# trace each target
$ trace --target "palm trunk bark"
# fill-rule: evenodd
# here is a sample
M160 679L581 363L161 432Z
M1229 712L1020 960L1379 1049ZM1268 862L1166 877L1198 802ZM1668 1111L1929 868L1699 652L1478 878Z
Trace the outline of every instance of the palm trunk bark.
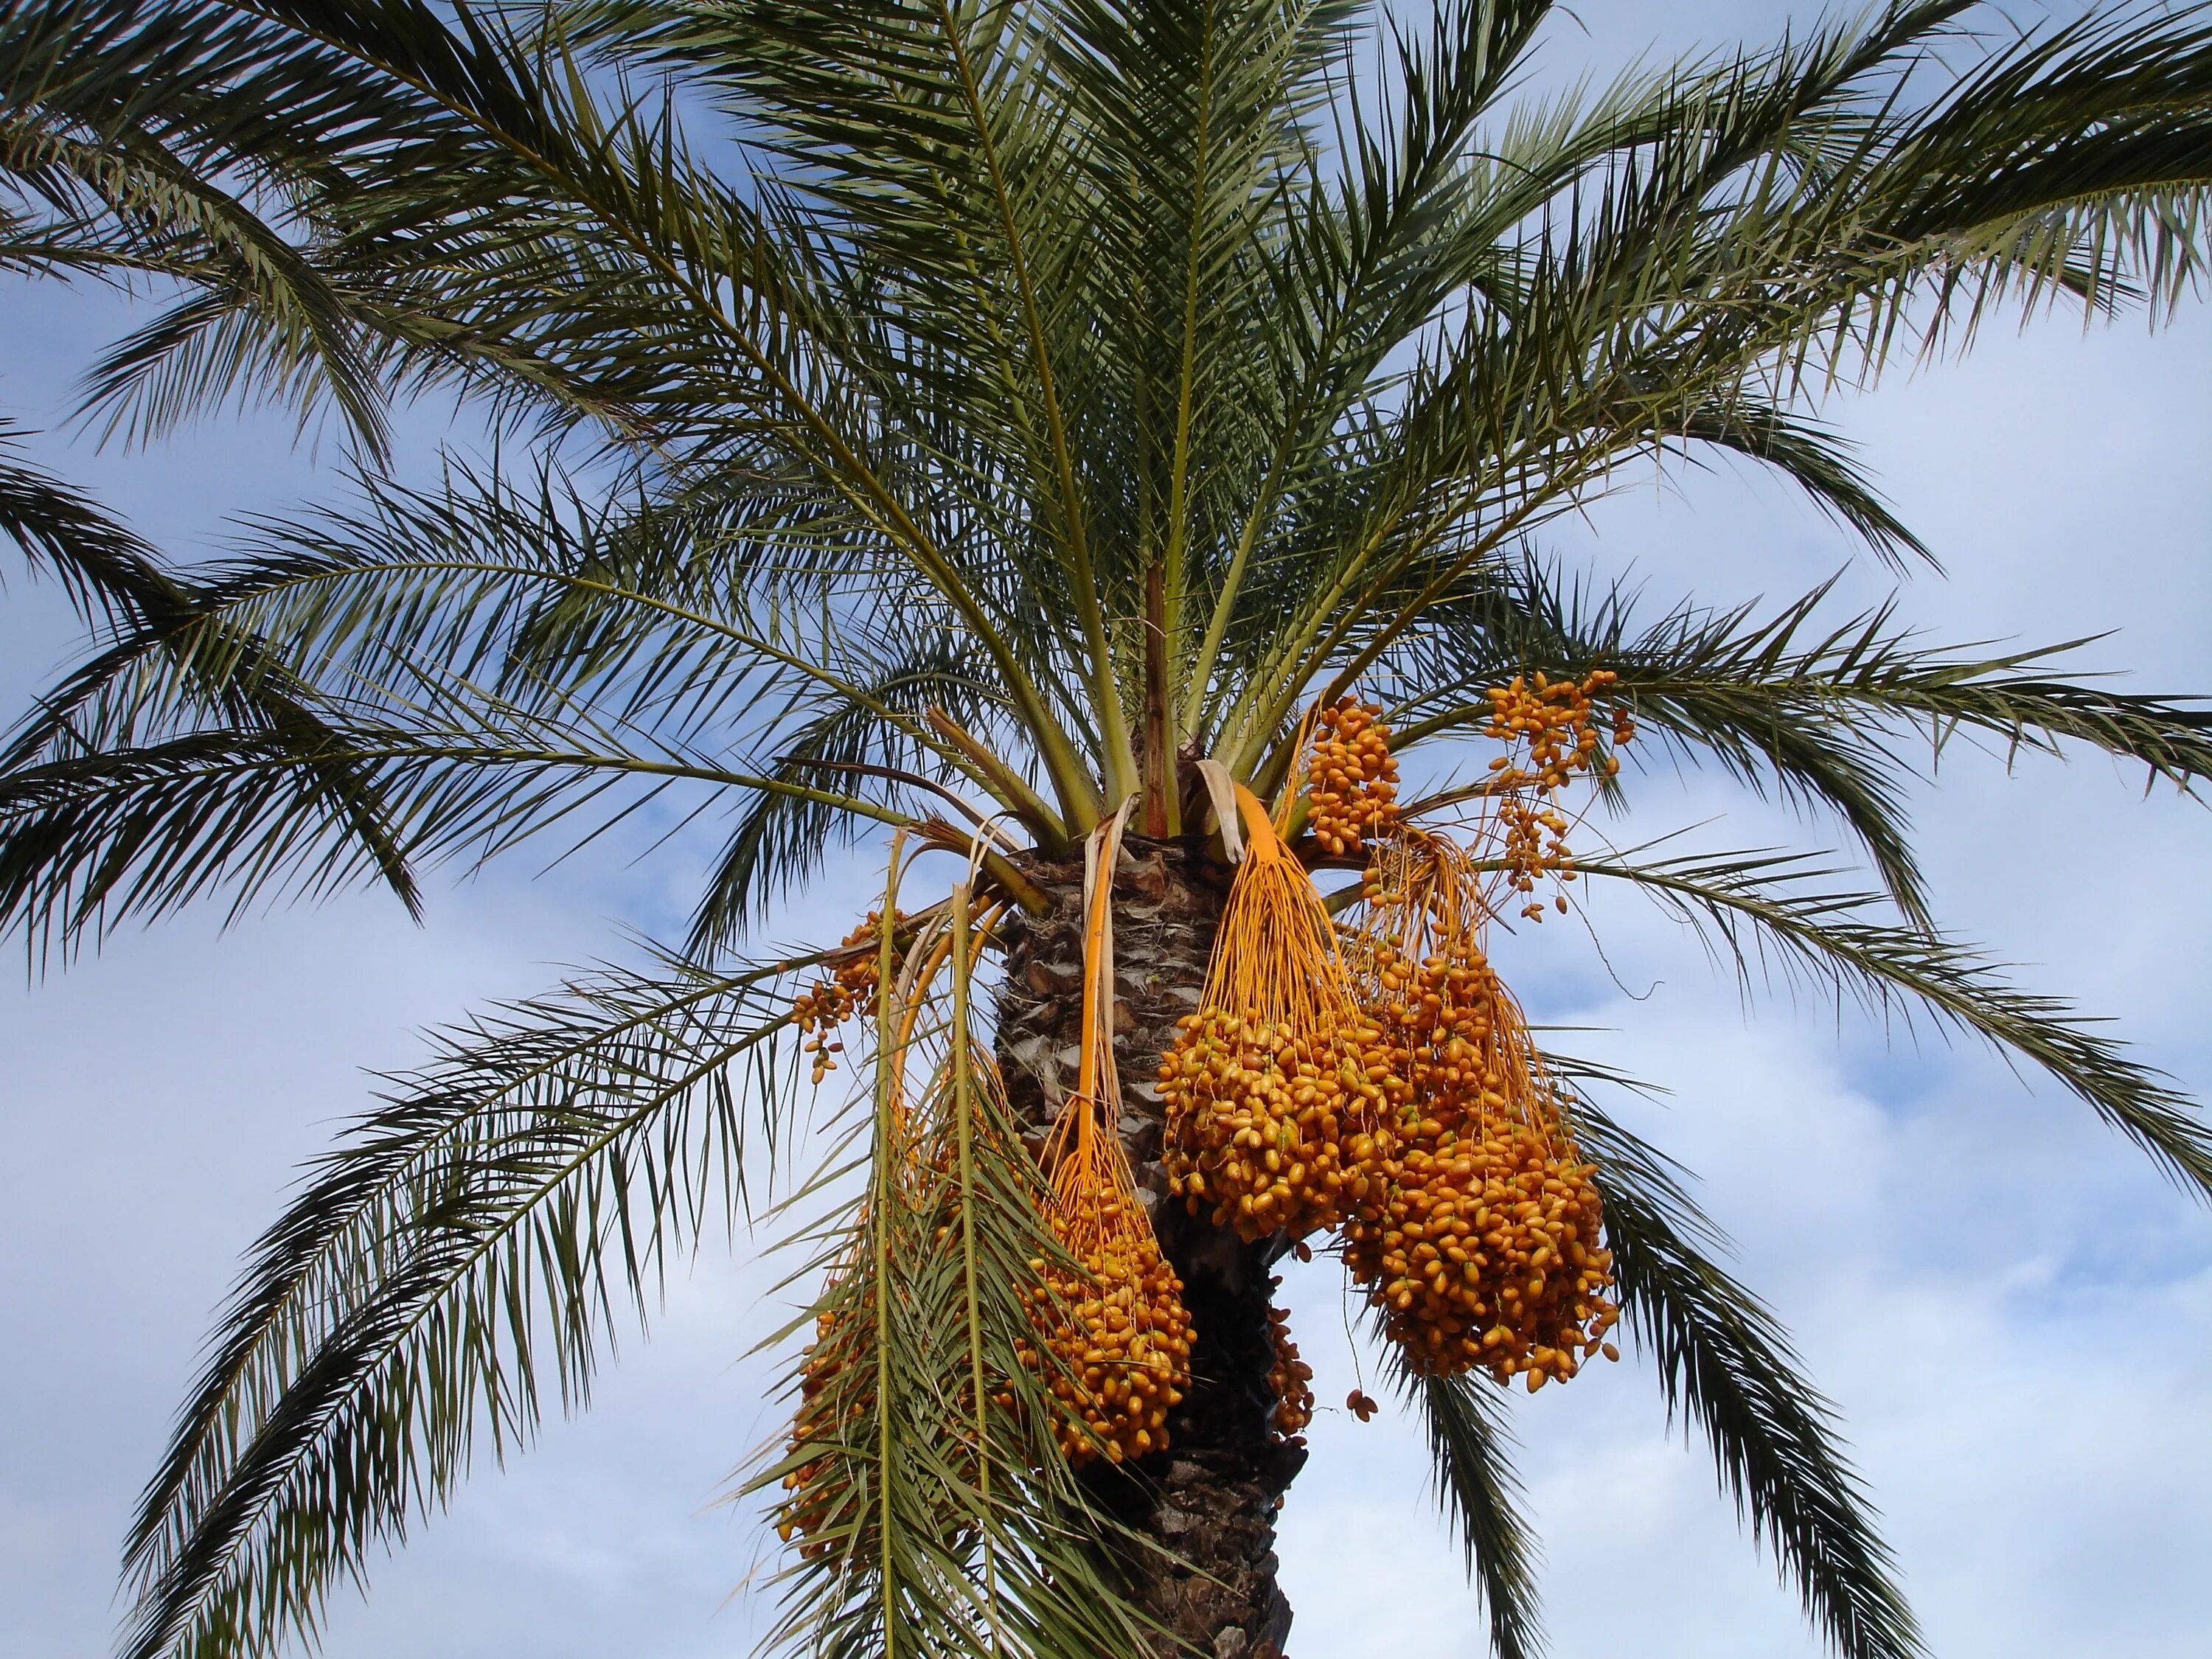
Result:
M1191 1389L1170 1418L1168 1449L1134 1465L1095 1471L1094 1490L1136 1532L1158 1547L1135 1552L1126 1565L1139 1604L1175 1638L1158 1644L1160 1656L1194 1652L1220 1659L1283 1659L1291 1612L1278 1585L1273 1523L1284 1493L1306 1455L1271 1430L1270 1252L1188 1214L1169 1194L1161 1166L1162 1113L1155 1069L1182 1017L1197 1006L1228 883L1228 872L1206 861L1200 839L1158 840L1127 837L1115 887L1115 1044L1123 1085L1120 1130L1139 1188L1166 1254L1182 1278L1194 1328ZM1016 1112L1041 1135L1073 1084L1079 1053L1083 950L1082 863L1027 860L1023 870L1053 901L1042 918L1012 911L997 1022L1000 1063Z

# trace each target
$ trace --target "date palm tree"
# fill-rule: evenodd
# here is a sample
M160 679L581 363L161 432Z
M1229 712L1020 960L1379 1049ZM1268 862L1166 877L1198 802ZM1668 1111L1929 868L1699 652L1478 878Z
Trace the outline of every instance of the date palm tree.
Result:
M1271 1519L1304 1453L1272 1423L1267 1270L1292 1240L1246 1240L1165 1200L1154 1066L1206 981L1237 836L1209 778L1275 804L1295 833L1304 715L1352 693L1377 702L1431 817L1468 801L1494 685L1604 672L1641 745L1802 805L1862 856L1864 891L1817 857L1584 851L1581 879L1645 891L1729 953L1981 1039L2056 1079L2192 1191L2212 1194L2212 1139L2192 1109L2109 1037L1936 927L1903 811L1917 744L1977 732L2013 749L2101 748L2185 789L2212 771L2205 712L2070 678L2053 653L1933 647L1892 607L1844 616L1822 590L1771 611L1651 601L1546 554L1546 526L1612 490L1721 451L1775 471L1897 567L1929 561L1819 414L1900 356L1963 349L1990 313L2168 312L2200 282L2212 166L2212 16L2166 7L2021 29L1974 0L1904 0L1786 39L1540 94L1526 87L1544 0L1443 0L1421 18L1317 0L10 0L0 11L10 266L167 295L91 373L88 409L139 438L234 399L272 399L343 430L360 465L345 499L248 526L225 562L172 567L51 477L0 477L0 524L82 597L94 647L15 730L0 768L0 913L42 952L217 893L234 905L377 883L414 908L422 869L659 813L717 837L687 939L454 1028L328 1155L252 1252L128 1541L132 1659L263 1654L313 1632L329 1590L587 1386L676 1254L743 1217L781 1224L808 1267L789 1354L799 1432L755 1478L801 1492L776 1639L806 1652L1279 1655L1288 1628ZM1623 1321L1821 1631L1850 1659L1898 1659L1918 1641L1829 1410L1662 1154L1604 1115L1605 1077L1553 1059L1600 1192ZM1119 1128L1195 1331L1166 1454L1070 1466L1028 1340L1048 1233L1030 1143L1073 1087L1109 1000ZM1493 1387L1396 1361L1503 1659L1536 1650L1530 1553ZM880 917L841 945L760 951L758 921L845 846L895 837ZM482 410L501 454L410 486L383 467L393 401L435 392ZM874 990L849 1104L811 1129L801 1046L830 975ZM1358 866L1295 840L1311 870Z

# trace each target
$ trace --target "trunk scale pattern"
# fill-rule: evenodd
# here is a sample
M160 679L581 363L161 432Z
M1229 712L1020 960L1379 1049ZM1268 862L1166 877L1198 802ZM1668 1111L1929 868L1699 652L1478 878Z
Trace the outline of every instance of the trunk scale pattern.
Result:
M1129 1466L1098 1466L1086 1474L1100 1499L1158 1549L1136 1552L1126 1566L1140 1606L1188 1648L1159 1644L1160 1659L1188 1650L1223 1659L1284 1659L1291 1612L1278 1585L1273 1520L1306 1453L1272 1432L1269 1247L1246 1243L1170 1198L1162 1166L1163 1108L1155 1078L1160 1057L1199 1002L1231 873L1207 861L1200 839L1153 840L1132 835L1125 839L1114 888L1115 971L1113 1028L1122 1087L1119 1129L1139 1190L1166 1255L1181 1276L1194 1331L1191 1389L1169 1418L1169 1449ZM1006 923L1006 975L997 1005L997 1043L1011 1103L1038 1144L1074 1081L1080 1050L1084 942L1083 864L1030 859L1022 869L1053 901L1044 917L1012 910Z

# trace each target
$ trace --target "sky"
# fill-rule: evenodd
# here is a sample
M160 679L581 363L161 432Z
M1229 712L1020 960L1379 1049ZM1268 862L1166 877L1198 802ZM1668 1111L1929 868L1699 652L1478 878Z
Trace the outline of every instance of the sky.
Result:
M1842 1419L1935 1654L1951 1659L2087 1650L2166 1659L2203 1654L2200 1583L2212 1528L2212 1222L2078 1104L1979 1050L1893 1030L1783 986L1742 989L1671 921L1638 900L1592 897L1602 958L1571 926L1511 942L1504 965L1539 1021L1590 1028L1575 1043L1672 1091L1621 1115L1701 1176L1698 1199L1735 1241L1737 1272L1780 1315ZM691 850L647 861L583 859L546 872L528 854L433 890L421 927L371 894L220 924L216 908L120 936L67 968L0 990L0 1653L78 1659L112 1642L118 1541L242 1252L383 1071L421 1056L420 1030L538 988L681 916ZM2130 690L2182 694L2211 684L2212 313L2199 308L2162 333L2058 319L1990 329L1969 361L1921 368L1826 410L1949 574L1905 580L1899 604L1936 641L2045 643L2114 631L2079 654ZM745 1243L703 1251L578 1416L503 1470L488 1468L331 1611L330 1656L671 1659L747 1652L763 1624L758 1528L720 1500L731 1469L781 1425L757 1341L787 1317L769 1264ZM2100 759L1996 756L1957 744L1912 803L1942 921L1985 944L2031 988L2075 998L2198 1095L2212 1085L2201 1000L2212 961L2212 817ZM1822 1649L1633 1353L1513 1407L1519 1465L1544 1542L1546 1615L1554 1654L1807 1659ZM1285 1294L1323 1406L1279 1544L1298 1659L1455 1659L1484 1652L1479 1607L1427 1497L1417 1435L1390 1410L1363 1426L1337 1404L1363 1378L1335 1267L1295 1268ZM1628 491L1554 544L1566 561L1640 573L1655 599L1785 600L1840 570L1838 609L1881 601L1899 585L1773 483L1725 468ZM259 416L217 421L145 453L51 435L39 451L183 558L219 550L227 520L328 492L333 459ZM0 306L0 413L57 428L72 378L125 321L106 300L16 286ZM1681 825L1700 847L1829 847L1834 834L1711 778L1633 773L1624 842ZM1789 13L1772 4L1581 5L1553 62L1775 30ZM77 648L59 597L0 568L0 706L13 710ZM842 931L876 875L866 853L839 862L774 933ZM437 411L417 411L404 429L414 466L448 434Z

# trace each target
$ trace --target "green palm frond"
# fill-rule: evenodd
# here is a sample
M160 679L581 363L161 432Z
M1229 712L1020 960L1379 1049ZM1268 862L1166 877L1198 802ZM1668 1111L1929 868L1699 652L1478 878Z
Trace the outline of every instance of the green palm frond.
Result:
M1628 881L1685 921L1740 974L1747 990L1759 972L1803 978L1907 1025L1925 1018L1938 1029L1978 1036L2008 1059L2023 1061L2051 1077L2142 1150L2182 1188L2212 1202L2212 1131L2195 1106L2061 1000L2015 988L1984 952L1935 933L1885 922L1877 896L1804 886L1834 873L1805 855L1759 853L1639 860L1633 851L1620 859L1577 860L1577 869L1592 879Z
M2051 672L2089 640L1983 656L1984 647L1937 647L1898 621L1896 601L1840 618L1824 613L1832 581L1766 615L1753 605L1712 611L1686 603L1640 623L1634 594L1618 586L1562 582L1540 562L1524 561L1484 571L1455 604L1436 607L1420 631L1388 659L1385 685L1406 688L1392 713L1403 745L1481 729L1491 715L1482 689L1537 670L1579 675L1601 667L1619 676L1615 690L1634 711L1640 729L1681 757L1715 763L1736 780L1832 812L1853 832L1907 919L1925 926L1928 903L1904 808L1904 786L1954 741L1986 739L2010 762L2023 751L2058 755L2080 744L2142 765L2148 782L2165 781L2190 793L2212 771L2212 712L2200 700L2129 694Z
M563 520L567 496L518 503L494 481L477 490L372 491L362 514L261 528L258 554L187 588L172 584L167 609L118 628L115 642L56 691L14 741L0 803L0 854L9 915L64 935L161 911L222 884L240 907L272 890L320 891L415 861L493 852L581 812L585 839L670 788L774 797L811 810L896 823L899 790L871 775L780 764L815 734L824 702L867 715L846 759L927 769L988 797L991 784L931 734L926 710L948 704L984 731L992 706L927 618L907 617L889 639L865 622L733 626L711 572L672 595L627 587L613 541L665 532L653 514L608 523ZM888 666L871 659L914 635L939 660ZM878 676L889 703L821 665L825 658L854 674ZM269 714L288 687L300 715Z
M138 1592L128 1654L270 1654L292 1633L317 1628L325 1593L441 1503L480 1448L499 1459L530 1441L547 1406L579 1407L623 1316L644 1317L662 1274L686 1243L733 1223L792 1132L787 1066L791 977L816 957L710 973L664 956L645 974L606 969L549 997L501 1007L440 1037L438 1053L320 1161L292 1208L257 1244L161 1468L142 1500L127 1558Z
M1454 611L1442 611L1433 635L1410 647L1404 678L1423 681L1419 696L1395 709L1411 741L1481 723L1480 689L1547 663L1571 672L1610 664L1642 726L1719 749L1722 734L1738 732L1736 756L1752 757L1753 734L1764 729L1771 745L1787 727L1827 722L1846 735L1910 732L1936 757L1947 742L1970 732L1993 738L2009 757L2024 750L2060 754L2065 742L2084 743L2145 767L2148 779L2190 789L2212 769L2212 710L2191 706L2205 700L2127 694L2050 673L2059 659L2094 642L2088 638L1985 657L1970 654L1984 647L1936 647L1899 621L1897 600L1839 619L1823 613L1833 580L1763 617L1756 604L1717 610L1684 604L1638 627L1634 595L1620 588L1563 586L1540 563L1502 567Z
M790 1390L797 1409L791 1443L752 1475L744 1490L785 1492L781 1515L802 1534L799 1551L777 1574L787 1611L767 1640L772 1649L811 1655L1066 1655L1142 1651L1144 1620L1126 1601L1107 1546L1122 1540L1114 1522L1087 1503L1054 1437L1058 1409L1037 1363L1025 1353L1037 1261L1068 1259L1043 1222L1044 1182L1000 1091L973 996L974 947L967 886L958 886L939 925L950 931L946 978L912 971L937 934L895 948L891 929L904 871L896 842L878 939L879 984L902 988L886 1000L867 1060L873 1085L850 1152L823 1183L858 1184L860 1196L830 1195L830 1219L801 1236L823 1288L798 1322L814 1336Z
M1929 550L1881 499L1850 454L1848 445L1835 434L1774 407L1745 399L1732 399L1693 412L1679 426L1678 435L1686 441L1737 453L1771 467L1802 489L1823 513L1856 533L1890 565L1901 566L1907 556L1934 567L1937 563Z
M33 935L67 942L131 919L161 915L219 888L230 890L234 916L266 898L328 893L368 876L459 857L484 860L565 825L574 851L667 793L784 793L878 823L906 823L908 816L872 799L732 769L709 756L596 719L587 708L538 715L470 685L432 685L409 707L393 698L351 705L318 698L301 728L216 726L198 721L98 749L71 743L65 726L49 756L23 759L0 778L0 914Z
M196 291L112 350L90 374L85 400L118 428L150 437L197 410L230 398L274 398L307 415L326 403L338 410L351 436L374 454L384 452L386 390L374 343L324 256L324 239L295 234L311 199L361 162L394 150L393 134L423 135L450 125L434 105L314 42L224 6L185 4L155 13L120 0L76 0L60 7L11 7L0 24L0 179L34 208L6 255L140 287L165 274L183 277Z
M115 641L44 700L0 753L0 926L20 927L33 946L68 948L124 913L198 896L205 884L195 871L207 833L237 842L258 836L240 823L279 799L330 833L330 864L383 884L414 914L421 897L370 763L332 721L323 699L280 663L264 641L212 618L206 591L174 573L152 550L70 486L22 465L0 465L0 531L61 582L82 615ZM169 835L168 847L148 860L149 815L116 799L121 790L173 789L180 769L245 768L276 789L221 808L231 822L219 828L203 801L177 823L173 806L153 814ZM159 690L155 702L187 711L198 729L180 748L118 752L131 738L82 717L122 679ZM84 835L94 818L106 827Z
M154 549L100 508L90 497L68 483L19 459L22 434L10 422L0 420L0 535L13 541L34 573L58 580L72 605L87 623L145 622L153 615L179 607L185 596Z
M1520 1482L1507 1458L1513 1440L1502 1408L1503 1395L1470 1376L1415 1376L1392 1348L1394 1379L1420 1415L1434 1468L1437 1499L1462 1542L1470 1577L1480 1589L1488 1618L1490 1644L1496 1659L1533 1659L1543 1648L1538 1604L1539 1549L1520 1504Z
M747 804L726 841L693 915L690 948L699 951L726 945L741 932L750 915L765 915L770 904L815 875L835 845L851 845L862 827L836 806L832 795L861 780L890 774L946 786L957 780L943 763L939 750L906 735L910 731L927 732L928 709L969 701L949 694L963 689L963 656L951 641L932 640L929 656L881 665L880 677L848 696L806 697L811 716L801 724L776 723L777 753L768 775L781 782L819 791L818 796L766 791ZM894 781L888 796L923 811L935 805L927 793ZM878 710L896 708L908 717L898 725L885 721ZM985 798L969 809L1005 805Z
M1863 382L1899 345L1909 308L1925 297L1938 307L1923 336L1941 336L1945 319L2008 296L2032 305L2064 290L2101 306L2125 299L2124 272L2156 270L2169 290L2196 280L2203 230L2193 210L2115 218L2105 204L2134 188L2141 158L2123 157L2083 100L2092 86L2118 85L2144 100L2129 114L2158 129L2176 190L2201 191L2212 147L2168 125L2212 72L2212 36L2122 16L2023 37L1992 53L1984 76L1931 101L1906 94L1923 45L1966 7L1895 7L1857 29L1821 31L1806 45L1657 82L1643 105L1617 116L1617 143L1559 180L1561 193L1518 244L1524 275L1510 301L1480 304L1410 371L1370 483L1344 482L1365 501L1356 531L1317 537L1295 561L1288 591L1312 596L1273 632L1258 684L1232 708L1228 728L1239 763L1250 763L1312 674L1328 665L1346 684L1462 574L1502 545L1606 488L1623 459L1746 403L1750 420L1838 377ZM2067 192L2027 204L2007 186L2055 154L2072 156ZM1941 212L1925 202L1930 159L1945 152L1988 191L1960 189ZM1380 607L1393 614L1340 664L1357 619ZM2007 126L2013 145L1963 165L1968 146ZM1983 99L2021 104L2017 120L1984 105Z
M1573 1109L1579 1146L1595 1164L1620 1302L1628 1328L1656 1363L1669 1408L1704 1428L1726 1492L1796 1586L1806 1609L1844 1659L1909 1659L1923 1651L1887 1550L1877 1535L1860 1480L1837 1444L1833 1409L1801 1371L1786 1338L1767 1310L1710 1259L1725 1243L1685 1194L1677 1166L1584 1100Z

